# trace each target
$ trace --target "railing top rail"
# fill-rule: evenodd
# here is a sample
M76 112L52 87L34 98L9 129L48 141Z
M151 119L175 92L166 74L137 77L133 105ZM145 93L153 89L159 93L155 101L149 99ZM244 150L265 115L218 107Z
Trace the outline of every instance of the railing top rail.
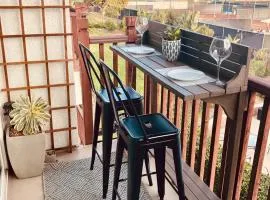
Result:
M98 36L90 36L89 39L89 43L92 44L106 43L110 43L127 42L128 40L128 36L124 34L116 34L112 35Z
M257 92L262 94L268 97L270 97L270 78L263 78L252 76L250 76L248 82L248 88L249 90Z

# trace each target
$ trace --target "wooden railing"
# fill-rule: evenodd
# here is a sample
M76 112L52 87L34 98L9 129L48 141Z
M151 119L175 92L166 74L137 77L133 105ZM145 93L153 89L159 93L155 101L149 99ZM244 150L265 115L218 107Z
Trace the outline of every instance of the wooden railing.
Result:
M248 193L247 199L257 199L260 184L262 184L261 179L263 164L264 159L267 148L267 144L270 127L270 104L269 106L270 98L270 83L265 80L261 78L255 77L250 77L248 84L249 98L248 107L246 112L244 116L244 120L242 133L242 137L240 149L240 154L238 164L238 173L236 177L236 188L235 195L237 200L240 196L241 184L243 176L243 170L246 156L247 152L248 144L250 133L250 129L252 124L255 107L255 103L257 98L262 98L263 102L262 111L260 115L260 122L258 132L257 140L250 178ZM269 185L268 198L266 199L270 199L270 187Z
M215 193L222 198L221 196L224 185L225 160L227 150L228 136L225 132L225 127L230 126L230 120L227 120L223 110L220 106L204 102L200 100L186 101L182 101L182 99L166 88L152 81L148 75L138 76L136 68L128 63L120 65L118 55L112 54L112 67L118 73L125 71L125 83L135 88L140 84L144 85L143 89L145 110L146 113L157 112L161 112L171 120L181 131L182 158ZM240 156L239 156L234 195L234 199L239 200L242 185L244 169L246 162L247 151L251 125L255 114L255 102L257 98L264 102L263 104L254 156L250 178L247 199L255 200L257 199L264 157L267 147L267 139L269 134L270 122L270 109L269 105L270 95L270 84L256 77L249 78L248 86L249 100L247 110L244 115L244 119L240 149ZM127 35L113 35L107 36L89 37L89 36L84 26L77 28L78 34L78 41L75 41L75 49L79 41L90 47L90 51L93 45L98 45L98 55L100 59L107 61L106 54L109 50L104 46L109 43L114 45L128 41ZM84 95L88 96L83 103L83 112L85 124L93 121L92 110L92 101L88 80L82 78L82 84ZM85 138L91 139L91 126L86 132L85 130ZM82 77L86 74L81 66ZM270 199L270 188L267 195L267 199ZM79 52L76 52L79 59ZM153 99L159 99L155 102Z

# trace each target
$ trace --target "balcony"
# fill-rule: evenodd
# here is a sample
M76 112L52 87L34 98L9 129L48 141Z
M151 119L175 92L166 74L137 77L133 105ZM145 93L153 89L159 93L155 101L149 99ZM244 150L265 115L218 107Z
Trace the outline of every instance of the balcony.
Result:
M144 95L144 113L158 112L162 113L181 130L182 157L184 169L184 177L187 199L200 199L200 194L202 199L254 199L270 199L270 178L268 173L270 162L269 146L270 112L269 102L270 98L270 86L269 81L258 77L249 77L247 87L248 101L243 116L243 120L239 121L235 126L241 127L238 132L239 139L236 143L230 131L235 128L231 121L227 116L226 108L216 104L198 99L185 100L172 89L164 86L161 82L155 82L137 66L124 60L114 51L110 51L110 46L129 42L131 36L122 34L90 37L88 31L88 22L84 14L78 10L71 13L72 32L73 38L74 70L80 77L78 90L81 90L81 100L78 96L79 105L67 105L76 108L78 133L82 144L87 145L76 149L70 154L65 152L57 151L57 160L62 161L72 161L85 158L89 158L91 145L92 140L94 104L95 100L90 92L91 90L87 74L82 64L81 56L78 46L79 41L90 48L97 57L108 62L124 81L126 85L130 85ZM19 180L10 175L8 193L8 199L14 200L21 199L43 199L44 195L41 177ZM173 184L166 183L166 194L165 199L173 200L178 198L174 189L175 181L171 154L167 151L166 166L168 180ZM147 179L142 180L152 199L158 199L156 182L152 188L147 186ZM151 169L156 169L152 156L150 160ZM234 147L233 153L229 147ZM73 149L69 145L68 150ZM267 184L262 187L263 182ZM70 126L67 130L73 129ZM57 149L52 145L52 149Z
M145 112L151 112L153 105L158 106L154 109L161 112L166 116L179 128L185 141L182 141L182 159L186 162L188 167L193 170L208 187L212 191L218 196L225 199L222 195L222 187L228 187L222 184L222 179L224 179L225 167L226 148L229 142L228 134L226 129L230 124L222 107L217 105L203 102L199 100L188 101L184 101L171 90L158 83L157 88L158 98L157 102L148 95L149 89L152 87L151 82L148 78L141 70L137 68L134 74L133 66L127 63L125 65L123 58L119 57L113 50L109 56L109 49L110 45L114 45L121 44L128 41L127 35L93 36L87 39L88 35L86 32L84 41L89 45L99 58L110 63L114 70L118 72L123 80L142 93L145 97ZM243 125L239 147L239 156L236 162L237 167L236 171L234 187L233 199L260 199L269 196L269 191L260 188L259 184L260 180L267 180L269 157L268 143L267 136L269 133L269 116L269 106L268 102L269 92L269 85L266 79L255 77L249 77L248 84L248 103L244 113ZM247 168L249 168L251 174L247 175ZM168 157L168 170L170 167L170 162ZM140 83L144 78L143 88Z

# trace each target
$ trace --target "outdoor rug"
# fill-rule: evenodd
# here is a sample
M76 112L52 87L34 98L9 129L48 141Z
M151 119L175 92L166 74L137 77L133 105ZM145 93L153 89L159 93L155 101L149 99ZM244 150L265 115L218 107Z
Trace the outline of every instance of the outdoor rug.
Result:
M96 158L94 169L93 171L90 171L90 158L85 159L67 162L59 162L46 164L43 174L43 181L45 200L102 200L102 165L100 161ZM120 182L118 191L120 195L122 200L127 200L127 181L124 182ZM112 184L114 172L114 167L111 167L110 176L109 191L108 189L107 199L111 199L112 193ZM141 189L140 200L151 200L151 197L146 189L142 184ZM127 178L127 164L122 164L121 178ZM114 161L115 155L112 155L112 161Z

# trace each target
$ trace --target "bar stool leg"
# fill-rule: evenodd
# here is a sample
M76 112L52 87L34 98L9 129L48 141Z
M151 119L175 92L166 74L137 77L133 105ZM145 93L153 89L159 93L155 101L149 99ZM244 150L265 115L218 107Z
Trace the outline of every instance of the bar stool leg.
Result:
M145 164L147 176L149 184L149 186L153 186L153 184L152 177L150 173L151 173L150 169L149 158L148 152L146 152L145 155ZM140 103L136 104L135 105L137 112L137 114L142 115L144 113L143 102L142 100Z
M181 156L180 141L179 143L180 139L178 135L178 139L177 137L175 144L172 149L173 150L173 154L175 169L178 190L179 200L185 200L184 181L183 183L182 167Z
M166 151L166 147L160 147L158 148L154 148L155 157L155 161L156 167L157 177L158 191L160 198L160 200L162 200L164 199L165 191L165 161Z
M94 128L94 132L92 148L92 154L91 159L90 170L93 170L94 166L95 159L96 155L96 150L98 141L99 129L100 120L101 114L101 108L98 104L97 102L96 104L95 115Z
M119 180L121 169L122 162L124 149L124 142L121 136L119 134L117 145L116 156L115 165L114 178L113 185L113 189L112 200L115 200L116 198L116 192L118 188Z
M144 151L138 144L131 142L128 146L128 192L127 200L139 200L140 191L141 179L142 174L143 160L145 152Z
M102 141L103 149L103 198L105 199L107 195L109 180L110 167L111 155L112 140L113 134L113 123L114 119L111 117L113 116L112 109L110 105L105 104L103 107L102 127L103 131L103 143Z
M149 155L147 150L145 153L145 164L147 176L148 178L149 186L153 186L153 184L151 174L149 160Z

